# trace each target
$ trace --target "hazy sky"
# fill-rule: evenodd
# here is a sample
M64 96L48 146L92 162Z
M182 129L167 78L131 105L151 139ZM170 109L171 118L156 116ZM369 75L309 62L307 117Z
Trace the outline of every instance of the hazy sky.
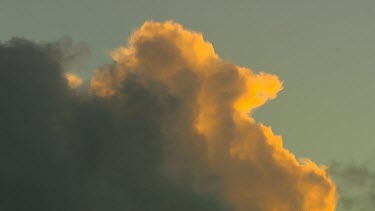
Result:
M333 161L344 163L355 161L359 163L371 160L375 151L375 144L373 137L375 113L373 107L375 100L373 93L375 86L374 80L375 52L375 1L367 0L310 0L294 1L290 0L256 1L204 1L196 0L184 1L104 0L66 0L62 1L42 0L0 0L0 40L4 42L15 36L27 38L36 41L54 41L66 35L77 41L86 42L92 54L80 63L81 70L75 69L78 75L89 78L97 66L110 61L108 51L126 43L131 32L147 20L163 21L173 20L182 24L187 28L202 32L206 40L212 42L216 51L224 60L250 68L257 72L262 71L277 74L284 84L284 89L275 100L271 101L255 112L255 118L259 121L271 126L274 132L283 136L284 145L299 157L307 157L319 163L329 164Z

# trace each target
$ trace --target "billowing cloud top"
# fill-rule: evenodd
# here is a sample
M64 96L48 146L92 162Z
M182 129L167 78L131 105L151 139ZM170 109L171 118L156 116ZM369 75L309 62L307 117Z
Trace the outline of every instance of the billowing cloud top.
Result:
M204 40L202 34L184 29L181 25L171 22L147 22L130 37L128 46L112 51L113 64L101 67L92 79L87 93L76 92L74 88L83 83L78 77L64 72L61 57L55 56L57 45L36 45L26 41L14 40L0 46L1 92L7 101L0 109L6 116L0 122L4 132L0 134L2 142L0 160L4 173L0 173L0 179L6 186L0 192L7 200L4 207L8 209L16 207L37 210L64 208L69 210L203 210L270 211L334 211L337 199L335 185L327 174L326 167L317 165L308 159L299 162L292 153L283 148L281 137L273 134L271 128L257 123L251 116L252 110L275 98L283 86L277 76L265 73L255 74L249 69L222 61L215 52L212 44Z

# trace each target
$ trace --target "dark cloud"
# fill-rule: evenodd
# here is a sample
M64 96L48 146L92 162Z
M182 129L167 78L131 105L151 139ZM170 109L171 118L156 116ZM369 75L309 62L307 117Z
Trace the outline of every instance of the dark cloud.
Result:
M330 168L330 172L333 178L337 181L338 189L340 195L340 199L338 205L338 210L355 210L355 211L359 210L363 211L372 210L375 208L375 173L374 166L371 165L371 163L363 163L359 164L354 162L347 164L337 162L333 162Z
M128 80L123 87L126 98L120 96L110 99L102 99L70 89L64 75L64 68L72 59L79 55L80 48L65 40L53 43L37 44L27 40L15 38L0 45L0 95L1 99L0 110L0 210L102 210L190 210L228 210L227 206L217 200L214 195L199 193L193 190L188 180L178 185L167 180L162 171L164 145L162 139L160 120L166 112L170 112L180 102L166 92L157 96L141 86L134 80ZM156 89L163 89L161 85L155 84Z

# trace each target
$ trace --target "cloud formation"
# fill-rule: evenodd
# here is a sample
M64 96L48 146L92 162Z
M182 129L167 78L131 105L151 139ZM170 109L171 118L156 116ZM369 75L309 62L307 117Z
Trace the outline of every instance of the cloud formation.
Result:
M373 210L375 207L375 171L373 170L373 166L368 163L364 163L360 164L356 163L345 164L334 162L331 165L330 172L335 179L338 183L338 189L340 193L340 201L337 207L343 210Z
M271 128L256 122L251 116L251 112L276 96L283 87L277 76L265 73L254 73L249 69L222 61L215 52L212 44L204 40L202 34L184 29L181 25L171 22L145 22L143 26L132 34L127 45L112 52L113 63L99 68L90 82L90 88L85 92L74 90L80 83L78 78L65 72L66 56L71 51L58 44L37 44L21 39L14 39L0 46L0 92L4 102L1 106L0 134L1 146L0 160L1 204L6 210L207 210L265 211L334 211L337 199L335 185L327 174L326 167L317 165L308 159L298 161L292 153L283 148L281 137L273 134Z

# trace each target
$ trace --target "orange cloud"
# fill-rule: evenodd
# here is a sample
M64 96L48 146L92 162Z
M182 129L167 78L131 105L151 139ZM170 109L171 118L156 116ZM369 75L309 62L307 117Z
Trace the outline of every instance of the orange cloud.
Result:
M319 166L307 159L298 161L293 154L283 147L281 136L274 135L271 128L258 123L251 117L251 111L261 106L269 100L274 99L282 88L282 82L275 75L264 73L255 73L249 69L225 62L215 52L212 44L204 40L202 34L184 29L181 25L170 21L162 23L149 21L144 23L142 27L133 33L127 47L122 47L112 52L113 66L99 70L91 82L92 92L101 97L110 97L123 94L121 88L132 79L158 97L169 95L178 102L176 108L163 117L161 123L166 144L165 151L165 175L177 183L189 173L196 192L211 192L219 195L221 199L230 204L238 211L335 211L337 197L335 185L327 173L325 166ZM215 175L216 181L207 180L207 175Z
M66 73L65 76L67 80L68 84L69 87L72 88L76 88L80 86L82 84L83 80L76 75L72 73Z

